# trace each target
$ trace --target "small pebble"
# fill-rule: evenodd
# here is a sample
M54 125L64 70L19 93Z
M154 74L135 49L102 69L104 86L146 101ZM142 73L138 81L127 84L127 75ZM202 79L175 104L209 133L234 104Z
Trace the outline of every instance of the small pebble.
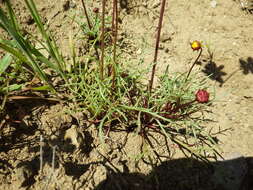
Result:
M216 8L217 4L217 1L216 0L212 0L210 3L210 4L212 8Z

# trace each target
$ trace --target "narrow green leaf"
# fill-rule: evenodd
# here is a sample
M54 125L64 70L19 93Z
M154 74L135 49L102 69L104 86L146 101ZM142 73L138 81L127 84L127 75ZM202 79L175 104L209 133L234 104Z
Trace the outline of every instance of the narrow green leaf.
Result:
M42 85L44 86L35 87L30 89L37 91L45 91L52 90L50 86L48 85Z
M12 58L10 54L8 54L4 56L0 61L0 75L5 72L5 71L8 67L10 64L12 60Z
M21 53L15 49L11 47L6 45L6 44L0 42L0 48L1 48L8 52L20 60L20 61L25 62L27 63L27 59L21 54L23 53Z
M7 92L9 92L17 90L21 90L21 89L23 85L21 84L13 84L11 85L7 86L9 87L4 87L2 90L2 91Z
M49 53L56 62L57 63L59 68L62 70L64 61L58 50L56 43L53 38L50 34L51 33L47 33L42 22L39 14L36 8L35 4L33 0L25 0L25 2L36 24L37 25L42 36L46 42L49 52Z
M6 2L8 13L10 17L11 21L11 23L16 30L18 31L18 27L19 29L18 24L18 23L16 19L16 17L13 10L11 6L11 4L9 0L6 1Z

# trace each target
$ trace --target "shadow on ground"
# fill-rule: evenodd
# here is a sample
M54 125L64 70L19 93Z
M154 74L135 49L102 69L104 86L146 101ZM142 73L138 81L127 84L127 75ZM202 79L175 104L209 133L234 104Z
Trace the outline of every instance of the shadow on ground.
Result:
M203 67L202 72L206 75L212 80L214 80L218 82L220 86L222 86L224 82L224 81L223 77L227 75L228 74L223 71L224 69L224 65L217 66L217 65L213 60L212 62L212 58L208 59L210 60L203 60L203 63L205 63L204 68ZM202 64L202 62L198 63L201 64Z
M211 164L207 164L192 158L188 158L176 159L163 162L158 166L153 168L153 170L147 175L140 173L129 173L128 170L121 172L109 162L100 162L101 165L106 168L106 179L99 184L93 189L98 190L174 190L249 190L253 189L253 158L251 157L244 158L239 156L233 159L222 161L212 162ZM35 183L35 177L39 172L39 158L37 157L30 161L25 161L18 164L17 168L21 168L25 176L25 179L20 187L31 187L31 185ZM64 165L66 175L71 176L78 180L84 173L88 172L90 165L96 165L99 163L79 164L72 162L66 162ZM11 165L6 160L0 160L0 175L4 171L9 171L8 168L13 169Z
M39 118L39 115L47 106L51 104L42 100L24 100L16 100L11 102L7 102L5 106L5 112L0 117L1 124L0 125L0 152L7 152L13 149L21 149L27 146L30 147L38 141L38 139L33 137L38 129L38 123L36 119L32 119L32 114L37 114L37 118Z
M241 71L242 69L243 74L247 75L248 74L250 73L253 74L253 59L252 57L248 57L246 60L242 59L239 59L240 67Z
M0 159L0 175L12 175L14 169L16 178L21 178L21 182L20 187L30 187L37 182L37 177L40 172L40 148L43 147L43 166L48 165L52 168L56 168L63 167L65 175L73 177L74 180L80 180L83 175L87 172L91 172L89 167L92 165L96 168L98 164L106 169L106 179L96 186L94 190L168 190L243 190L248 190L253 189L253 183L251 179L253 178L253 157L245 158L239 155L223 161L219 161L208 164L192 158L184 158L165 161L157 166L152 166L153 170L148 174L138 173L129 173L128 162L120 161L123 166L124 171L122 172L105 157L102 161L85 164L78 161L72 158L67 160L58 153L68 154L69 158L75 154L76 147L72 147L70 142L64 139L64 132L71 126L63 124L58 135L54 133L56 140L45 140L42 145L38 144L39 138L25 140L27 136L34 136L34 130L19 136L15 136L16 140L9 138L13 133L8 134L8 138L4 138L0 143L3 149L0 149L0 153L15 149L23 148L24 146L28 146L30 154L37 155L31 160L20 160L16 166L10 164L9 158ZM93 138L88 134L84 134L87 141L83 144L93 144ZM85 148L79 147L85 151L80 151L84 156L88 156L92 147ZM53 147L57 147L56 152L58 152L53 160ZM18 129L16 127L14 131Z
M233 190L249 190L253 188L253 182L250 180L253 176L252 174L253 158L247 158L240 157L230 160L213 162L210 166L197 160L188 158L178 159L167 161L156 167L147 175L139 173L119 173L107 168L107 179L100 183L95 189L98 190L169 190Z
M213 61L212 60L212 55L209 56L211 57L207 60L203 60L200 62L197 63L201 65L204 64L205 64L203 70L202 68L202 72L208 76L211 80L214 80L218 82L220 87L226 82L239 71L243 71L242 72L244 75L253 74L253 58L251 57L246 58L248 59L244 59L240 58L239 61L239 68L234 71L227 76L227 75L228 74L223 71L224 69L224 65L217 66L217 64ZM226 76L226 80L222 78Z
M208 73L215 78L216 73L218 73L218 75L217 75L219 80L217 81L220 83L220 87L236 74L237 72L241 71L244 75L253 74L253 58L251 57L246 58L248 59L244 59L240 58L239 61L239 68L235 70L228 75L225 80L222 79L222 75L226 75L226 73L224 73L220 70L224 68L224 66L223 65L218 67L216 65L215 67L215 62L213 66L208 64L205 66L205 70L201 70L205 73L208 74ZM213 72L214 74L211 73Z

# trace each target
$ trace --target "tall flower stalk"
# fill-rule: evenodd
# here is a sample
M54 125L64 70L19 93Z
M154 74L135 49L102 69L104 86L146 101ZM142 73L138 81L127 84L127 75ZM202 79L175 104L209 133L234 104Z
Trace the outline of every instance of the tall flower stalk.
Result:
M102 26L101 31L102 29L101 34L101 57L99 69L100 71L100 77L102 81L104 77L104 56L105 46L104 42L105 36L105 10L106 0L103 0L102 3Z
M162 0L162 4L161 5L159 21L158 25L158 29L156 39L155 53L154 56L153 65L152 69L151 78L149 82L148 91L149 89L149 94L151 94L154 80L154 77L156 69L158 55L158 51L160 42L160 38L162 26L163 19L165 7L166 0Z
M186 79L188 79L189 76L194 66L195 66L199 59L202 53L202 47L200 42L198 41L194 41L191 43L191 47L193 51L199 51L199 53L197 57L191 67L187 75Z
M89 18L86 7L84 1L85 0L82 0L82 7L83 5L84 12L87 22L89 29L92 30L92 26L93 27ZM94 46L95 50L96 56L99 61L99 56L98 49L95 47Z
M117 6L118 1L117 0L113 0L113 9L112 26L113 42L113 59L112 76L112 86L113 90L115 86L116 70L116 63L117 65L116 58L116 54L117 42L118 26L118 4Z

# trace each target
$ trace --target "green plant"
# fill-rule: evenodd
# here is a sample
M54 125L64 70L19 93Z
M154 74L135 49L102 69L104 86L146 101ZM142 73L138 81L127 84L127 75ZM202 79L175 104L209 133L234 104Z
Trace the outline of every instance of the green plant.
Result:
M2 102L0 109L0 111L3 111L9 95L13 95L17 91L24 89L27 84L27 80L32 76L29 72L25 72L25 68L21 67L19 62L14 62L12 56L8 53L4 55L4 56L0 61L0 95L1 95L0 99Z
M1 83L0 90L0 94L5 94L2 101L0 108L0 112L2 112L4 108L6 102L7 96L6 94L11 90L9 87L9 80L4 74L6 70L9 66L11 62L12 59L10 55L8 54L4 56L0 61L0 85Z
M64 81L60 89L69 95L68 101L74 102L76 106L74 111L82 111L86 113L87 117L87 121L96 125L99 132L100 139L104 143L104 137L109 135L112 130L122 129L128 132L133 131L140 135L143 139L143 144L149 145L156 155L159 157L154 144L151 139L153 134L164 136L164 142L171 141L177 144L182 150L186 150L191 154L207 162L206 153L212 150L215 157L218 153L215 149L216 142L211 133L206 130L203 126L204 118L202 114L210 104L209 95L206 84L204 79L196 74L190 74L202 51L200 53L187 75L184 73L169 73L168 66L165 71L159 78L157 85L153 88L153 83L155 74L158 55L159 39L162 27L162 21L166 0L162 0L160 15L153 67L152 68L151 78L147 86L144 81L147 75L146 71L136 71L128 70L125 61L118 55L117 42L118 19L117 0L113 1L113 13L111 21L112 25L111 33L106 31L107 25L105 11L106 5L104 0L102 2L102 15L99 16L97 10L94 16L90 16L83 0L82 2L87 23L79 23L84 35L88 40L90 47L95 49L95 55L90 52L80 59L76 56L73 39L70 40L73 64L71 69L66 69L66 62L61 55L56 43L51 35L45 30L35 6L32 0L25 1L29 10L39 29L42 40L35 40L47 51L51 58L49 59L29 40L23 36L10 4L7 0L8 17L1 8L0 11L0 27L6 31L13 39L14 43L9 40L0 40L0 48L10 53L15 63L19 63L32 74L39 76L41 80L47 83L54 93L59 89L52 85L50 78L51 76L45 73L45 69L49 69ZM106 41L111 35L113 38L113 43L106 43ZM7 61L3 66L4 68L9 66L11 62ZM205 95L203 99L198 97Z
M24 0L39 30L42 39L40 40L36 39L32 42L22 34L22 30L17 21L10 3L9 0L6 1L7 9L7 15L1 7L0 10L0 26L14 41L0 39L0 48L11 54L15 61L19 62L31 72L32 72L36 75L49 86L52 91L54 88L50 81L49 77L47 75L44 71L45 68L49 68L58 74L67 82L66 74L64 73L65 67L65 63L53 38L50 33L46 31L35 6L34 2L31 0ZM41 49L42 50L46 50L51 58L52 59L48 59L48 57L42 53ZM43 47L42 49L36 47L35 42L39 44Z

